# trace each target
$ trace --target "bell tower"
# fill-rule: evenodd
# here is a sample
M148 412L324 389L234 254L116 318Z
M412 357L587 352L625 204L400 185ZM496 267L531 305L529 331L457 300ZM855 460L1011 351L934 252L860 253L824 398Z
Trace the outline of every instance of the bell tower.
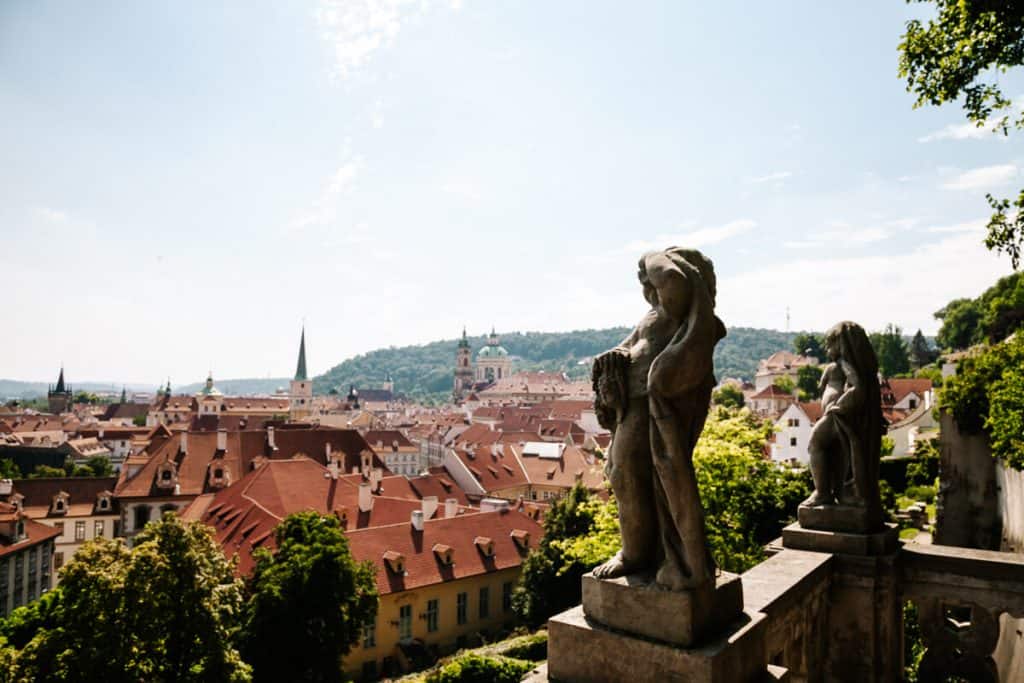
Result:
M465 393L472 388L474 371L471 364L472 351L464 327L460 341L458 343L456 354L454 375L453 398L456 402L464 397Z
M305 418L312 414L312 383L308 378L306 366L306 359L304 329L303 325L300 341L300 345L296 372L294 378L290 383L289 400L289 419L294 420Z

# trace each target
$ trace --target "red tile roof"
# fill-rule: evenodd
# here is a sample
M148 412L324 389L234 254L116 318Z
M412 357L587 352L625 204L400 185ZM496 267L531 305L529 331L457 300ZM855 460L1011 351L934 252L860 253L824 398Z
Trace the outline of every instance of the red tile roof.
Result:
M513 535L516 531L530 533L530 538L539 540L542 534L542 526L526 515L515 511L495 511L469 514L425 521L422 531L417 531L408 523L366 529L347 533L353 556L358 560L370 560L375 564L378 589L381 594L394 593L517 567L521 565L529 550L518 545ZM390 570L382 560L388 552L404 555L404 573L398 574ZM473 542L478 536L493 539L493 552L489 557ZM452 550L452 564L445 564L432 549L437 545L446 546Z

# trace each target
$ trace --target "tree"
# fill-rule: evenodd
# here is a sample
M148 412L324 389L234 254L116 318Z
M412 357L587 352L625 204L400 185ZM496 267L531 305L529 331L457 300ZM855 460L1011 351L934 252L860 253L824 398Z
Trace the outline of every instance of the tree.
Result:
M822 337L813 333L800 333L794 338L793 345L794 349L797 354L815 358L820 362L827 362L827 356L824 349Z
M19 651L15 659L14 681L100 680L129 683L148 681L198 682L211 680L241 682L250 680L250 668L242 661L234 644L238 628L238 615L242 605L242 584L212 537L212 530L200 523L184 524L174 513L167 513L161 521L151 524L136 537L136 544L130 551L118 540L100 538L83 545L61 572L61 583L41 599L6 621L0 631Z
M14 462L14 461L8 458L0 458L0 479L10 479L21 478L20 470Z
M882 332L874 332L869 335L870 342L878 358L880 372L885 377L890 377L909 372L910 368L910 362L908 348L902 336L902 329L890 322Z
M249 584L250 599L246 610L244 634L245 659L253 665L256 681L277 681L282 680L327 682L343 680L341 659L359 639L363 625L375 620L378 604L375 570L371 562L359 563L352 558L347 540L336 518L309 511L290 515L278 526L275 534L277 549L274 553L264 550L258 552L256 566Z
M936 359L936 353L932 350L920 329L918 329L913 338L910 345L910 358L913 369L919 369L931 364Z
M713 392L712 397L713 404L723 406L729 408L742 408L745 404L745 398L741 389L733 384L724 384Z
M1024 4L1019 0L988 2L953 0L927 0L936 7L937 16L924 24L919 20L909 21L899 46L899 76L907 80L907 89L916 95L915 108L927 105L937 106L962 98L967 119L979 127L1007 135L1011 127L1024 128L1024 113L1014 120L1015 112L1009 111L1012 101L1006 97L996 81L999 74L1024 63ZM1024 190L1014 201L986 196L993 213L989 221L985 243L988 248L1008 255L1015 270L1019 268L1024 247Z
M92 473L86 476L100 477L108 477L113 476L114 472L113 467L109 458L105 456L100 455L89 458L86 462L84 467Z
M796 384L790 376L786 375L777 376L773 381L773 385L784 393L791 394L796 390Z
M796 385L800 396L800 400L805 402L814 400L820 397L819 381L822 375L822 370L819 366L807 365L801 366L798 370L797 381Z
M979 341L978 332L982 315L974 300L966 298L952 300L945 306L934 314L935 318L943 322L937 334L936 340L939 346L947 350L955 350L964 349Z

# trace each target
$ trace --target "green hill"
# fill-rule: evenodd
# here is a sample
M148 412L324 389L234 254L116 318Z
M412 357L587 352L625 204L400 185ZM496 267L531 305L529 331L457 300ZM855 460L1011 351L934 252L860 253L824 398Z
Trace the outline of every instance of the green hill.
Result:
M379 388L388 372L392 376L396 391L419 399L443 399L451 392L457 339L448 339L422 345L379 349L348 359L313 380L317 393L325 393L333 389L345 394L350 384L363 388ZM500 334L501 343L510 353L516 370L562 371L576 378L589 377L589 359L619 343L631 330L625 327L555 333L517 332ZM738 377L752 379L759 360L778 350L791 350L794 333L748 328L730 328L727 336L716 346L715 357L716 374L719 378ZM469 337L474 353L486 343L486 336Z

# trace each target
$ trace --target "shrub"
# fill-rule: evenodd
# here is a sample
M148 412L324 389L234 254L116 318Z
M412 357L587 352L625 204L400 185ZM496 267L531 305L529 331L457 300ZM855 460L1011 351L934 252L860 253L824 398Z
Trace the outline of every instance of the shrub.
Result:
M535 634L515 639L509 642L507 646L498 650L496 654L507 657L534 662L545 660L547 656L547 633L543 631Z
M490 657L472 653L468 653L456 657L440 668L427 676L426 683L518 683L526 672L533 668L531 663L520 660L501 657Z
M936 495L936 489L932 486L922 485L920 486L912 486L908 487L905 493L906 496L915 500L930 503L934 502Z

